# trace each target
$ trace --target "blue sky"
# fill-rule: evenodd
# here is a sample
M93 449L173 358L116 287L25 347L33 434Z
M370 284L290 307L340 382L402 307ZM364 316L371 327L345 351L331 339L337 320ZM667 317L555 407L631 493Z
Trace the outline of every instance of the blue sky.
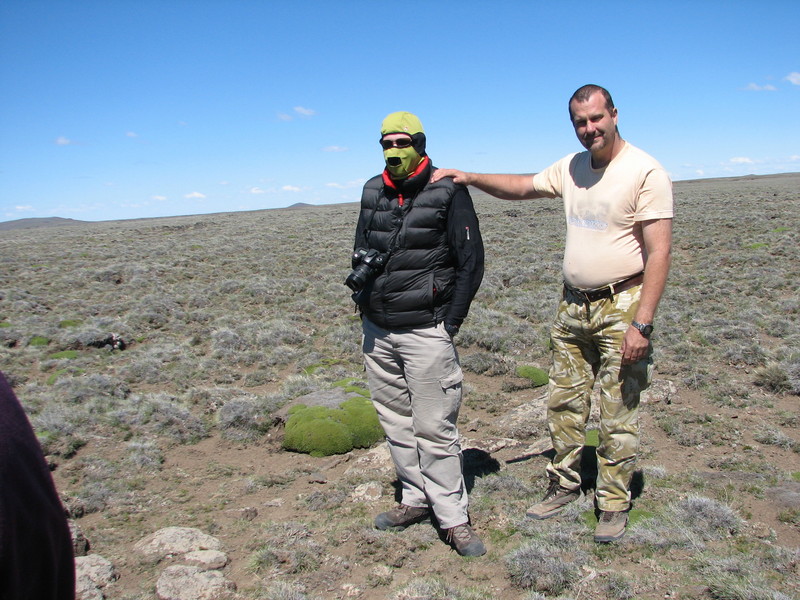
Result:
M797 0L624 2L456 1L403 2L208 0L1 0L0 5L0 221L51 216L95 221L284 207L299 202L322 204L358 201L362 183L384 167L378 140L381 119L390 112L406 109L419 115L427 131L429 153L436 165L485 172L536 172L579 147L567 118L567 98L586 82L605 85L616 99L622 136L659 159L675 180L800 171L798 124L800 101L800 4Z

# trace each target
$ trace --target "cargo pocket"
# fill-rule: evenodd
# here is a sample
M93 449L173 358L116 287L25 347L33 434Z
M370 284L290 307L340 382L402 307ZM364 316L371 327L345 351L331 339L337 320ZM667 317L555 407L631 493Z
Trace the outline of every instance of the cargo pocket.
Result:
M457 366L455 371L439 380L442 389L445 391L458 386L462 383L463 379L463 373L461 367Z

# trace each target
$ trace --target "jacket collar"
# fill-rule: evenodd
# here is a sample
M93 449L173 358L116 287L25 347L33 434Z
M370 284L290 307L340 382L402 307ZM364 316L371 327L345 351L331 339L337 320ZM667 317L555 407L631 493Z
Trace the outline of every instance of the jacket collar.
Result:
M392 180L386 168L383 173L383 181L385 186L394 190L398 193L406 197L412 197L419 193L429 181L432 169L432 165L429 157L425 156L420 164L417 168L408 178L401 180Z

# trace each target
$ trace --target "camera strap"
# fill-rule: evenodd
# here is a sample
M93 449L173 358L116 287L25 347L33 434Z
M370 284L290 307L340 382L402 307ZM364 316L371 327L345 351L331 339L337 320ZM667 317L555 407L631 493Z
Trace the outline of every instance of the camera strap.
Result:
M399 194L399 206L401 210L399 222L393 231L388 246L387 253L387 262L393 253L397 248L396 243L400 232L403 226L406 214L412 209L414 197L407 200L407 208L403 209L403 196ZM368 243L371 231L371 225L376 213L378 209L378 202L373 209L365 229L364 236Z

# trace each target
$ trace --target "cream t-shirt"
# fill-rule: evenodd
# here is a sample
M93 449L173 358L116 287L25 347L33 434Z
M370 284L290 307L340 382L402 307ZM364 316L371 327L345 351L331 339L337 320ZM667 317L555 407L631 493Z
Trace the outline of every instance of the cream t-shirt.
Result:
M648 154L626 142L622 150L604 169L591 168L591 154L587 151L569 155L532 177L534 189L544 197L563 197L567 227L563 274L566 283L580 289L595 289L620 281L643 271L646 257L640 221L673 217L672 184L664 168Z

